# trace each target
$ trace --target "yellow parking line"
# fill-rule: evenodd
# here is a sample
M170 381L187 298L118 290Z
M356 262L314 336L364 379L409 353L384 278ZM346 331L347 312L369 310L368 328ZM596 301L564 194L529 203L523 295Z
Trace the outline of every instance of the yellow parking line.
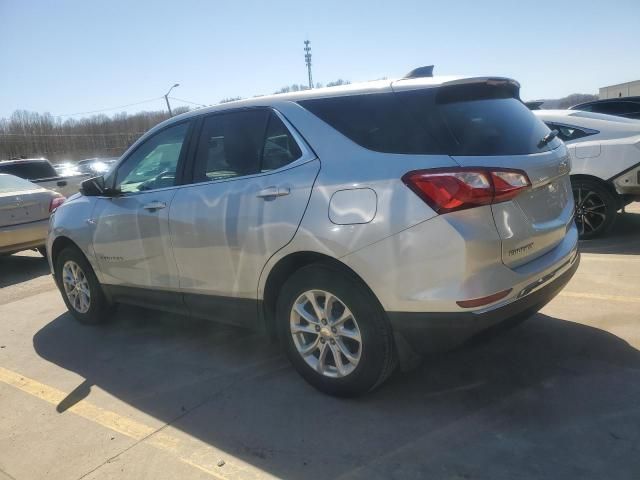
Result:
M243 461L230 462L226 453L210 446L204 447L196 444L193 440L179 438L139 422L81 400L67 410L92 422L131 438L137 441L142 441L175 456L180 461L204 472L219 480L226 480L230 478L266 478L271 476ZM0 367L0 382L4 383L56 406L60 404L67 396L64 392L52 387L7 369ZM224 458L224 465L218 468L217 463Z
M604 253L597 254L581 253L581 260L596 261L605 262L609 263L613 261L625 262L626 263L637 261L640 261L640 257L632 255L616 254L602 254Z
M611 295L592 293L588 293L565 291L561 291L559 296L573 298L593 299L598 300L613 301L631 303L640 303L640 297L623 296Z

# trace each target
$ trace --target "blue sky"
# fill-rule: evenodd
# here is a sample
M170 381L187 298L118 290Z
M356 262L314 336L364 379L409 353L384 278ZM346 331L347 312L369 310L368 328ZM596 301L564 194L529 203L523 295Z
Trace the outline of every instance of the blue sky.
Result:
M521 81L523 99L554 98L573 93L596 93L600 86L640 79L639 32L640 0L543 2L537 1L331 1L226 1L158 0L154 1L0 0L0 117L8 116L16 109L63 114L96 110L161 97L174 82L181 83L172 96L209 105L227 97L271 93L284 85L307 82L302 41L308 37L312 43L314 80L323 83L341 78L357 81L400 76L417 66L435 63L436 74L505 75ZM120 110L137 111L163 108L164 101L159 100Z

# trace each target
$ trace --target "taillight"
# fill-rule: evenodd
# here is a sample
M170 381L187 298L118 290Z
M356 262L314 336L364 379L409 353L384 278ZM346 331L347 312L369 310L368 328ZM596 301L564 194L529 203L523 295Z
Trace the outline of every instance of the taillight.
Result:
M409 172L401 178L404 183L438 213L445 213L510 200L532 184L525 172L519 170L484 168L453 168L447 169L422 170Z
M63 203L66 199L65 197L61 196L57 196L53 198L52 198L50 202L49 209L49 213L51 213Z

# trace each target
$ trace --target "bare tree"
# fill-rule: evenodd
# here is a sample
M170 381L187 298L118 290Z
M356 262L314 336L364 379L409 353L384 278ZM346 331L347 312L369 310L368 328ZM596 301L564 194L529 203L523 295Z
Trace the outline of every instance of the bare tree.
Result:
M17 158L44 157L53 161L72 160L95 157L112 157L121 155L132 143L150 128L168 118L168 114L163 111L142 112L131 115L123 112L112 116L98 115L86 118L61 120L48 113L41 114L24 110L17 110L7 119L0 119L0 160ZM190 110L184 106L175 110L175 115Z

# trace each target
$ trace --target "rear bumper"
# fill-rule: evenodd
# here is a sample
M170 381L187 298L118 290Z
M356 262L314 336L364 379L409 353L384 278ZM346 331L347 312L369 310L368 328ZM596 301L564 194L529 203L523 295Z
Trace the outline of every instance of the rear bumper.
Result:
M535 289L535 282L520 292L521 297L508 303L493 309L479 313L471 312L420 313L416 312L387 312L396 340L396 344L400 347L408 346L415 352L422 353L446 350L456 347L477 334L505 322L524 320L539 310L556 296L575 274L580 261L580 254L576 252L575 256L556 270L557 275L549 279L542 287ZM534 290L527 294L527 289Z
M636 197L640 195L640 164L636 164L615 177L609 180L612 184L617 192L622 195L627 195Z
M0 253L12 253L32 248L40 247L45 245L47 237L49 218L43 220L7 227L3 227L0 231Z

